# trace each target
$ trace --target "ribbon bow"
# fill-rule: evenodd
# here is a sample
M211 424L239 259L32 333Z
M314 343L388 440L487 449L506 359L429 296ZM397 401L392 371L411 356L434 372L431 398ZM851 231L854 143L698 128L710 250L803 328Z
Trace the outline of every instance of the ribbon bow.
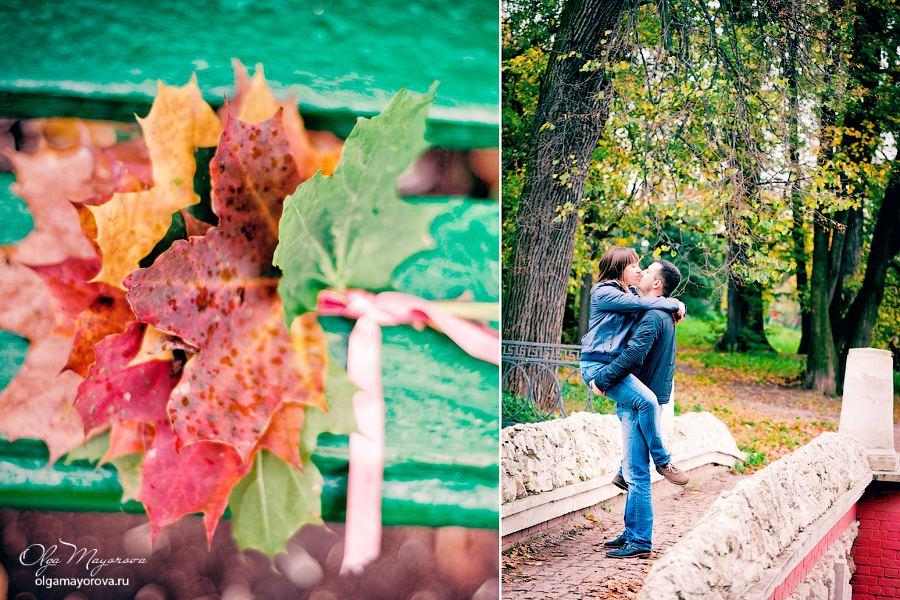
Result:
M357 320L348 340L347 375L359 389L352 400L359 433L350 434L350 465L348 488L345 545L341 574L358 573L379 554L381 541L381 506L384 452L384 402L381 375L381 326L408 324L420 330L427 325L443 332L471 356L495 364L500 364L499 332L452 315L421 298L398 292L384 292L376 295L362 290L349 290L343 293L326 290L319 293L317 311L319 315L342 316Z

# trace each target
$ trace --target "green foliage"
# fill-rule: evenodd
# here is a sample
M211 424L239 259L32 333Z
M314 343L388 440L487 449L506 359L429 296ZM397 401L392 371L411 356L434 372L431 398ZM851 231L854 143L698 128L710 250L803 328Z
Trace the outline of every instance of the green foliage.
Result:
M504 241L502 258L504 264L509 264L509 242L515 234L515 216L518 203L524 184L526 155L528 138L538 101L541 75L547 64L547 52L536 47L527 49L503 62L502 73L502 143L503 147L502 206L502 236Z
M737 461L731 471L738 473L744 473L751 469L764 467L768 462L766 453L761 451L754 445L742 445L739 449L748 455L746 460L741 461Z
M863 240L870 240L888 176L895 163L885 133L900 134L896 108L900 101L900 9L889 0L869 0L836 6L822 0L739 5L720 3L665 4L670 13L662 16L651 2L643 4L622 23L620 52L595 56L555 56L555 60L581 60L583 71L606 70L615 92L608 94L610 113L590 166L582 204L558 206L557 218L577 218L564 339L575 341L576 292L586 274L596 273L596 259L611 246L631 246L646 258L666 257L680 267L686 280L680 293L691 314L715 324L722 316L722 290L727 276L760 284L768 302L771 290L796 269L795 241L802 241L801 257L811 272L813 223L825 224L831 236L842 229L832 222L843 210L862 208L866 215ZM515 205L524 186L530 125L523 117L534 112L542 63L523 58L528 50L544 59L546 47L528 43L529 9L538 23L546 12L544 3L533 9L519 4L504 34L504 153L503 258L508 262L516 232ZM896 268L890 270L872 344L884 348L900 322L900 277ZM779 353L794 354L799 344L799 331L770 326L760 348L768 341ZM840 283L837 301L845 311L861 287L864 270ZM679 333L679 346L690 348L708 348L715 329ZM553 163L555 179L563 182L572 172L563 157ZM809 290L790 290L805 306ZM859 259L864 266L870 247L864 242ZM789 157L788 144L793 145L798 160ZM546 125L565 128L565 122Z
M798 329L776 325L770 325L766 330L766 336L770 344L775 350L781 354L796 354L800 343L802 332Z
M717 341L721 336L724 329L720 323L690 316L690 310L688 316L676 325L676 343L679 348L688 349L704 349L711 350Z
M510 55L514 55L527 49L538 48L548 49L552 42L552 37L558 25L558 20L563 8L562 0L504 0L502 4L503 10L502 30L503 40L503 55L504 61Z
M885 283L884 294L878 313L876 322L873 331L872 346L878 348L887 349L891 338L895 336L900 336L900 257L894 259L893 266L888 269Z
M529 423L532 422L540 422L546 420L535 411L531 405L527 403L526 397L522 396L518 396L503 388L502 393L503 413L504 417L508 414L512 416L516 421ZM548 419L555 419L558 415L551 415Z
M294 194L285 199L284 212L279 225L279 243L273 262L284 271L277 287L284 304L285 319L288 325L300 314L315 311L318 292L327 287L342 290L352 287L375 291L390 288L392 271L404 258L425 249L429 224L445 207L432 204L409 205L397 196L396 179L428 146L424 139L427 108L434 98L401 91L379 115L371 119L360 118L344 145L341 160L332 177L323 176L320 172L299 186Z

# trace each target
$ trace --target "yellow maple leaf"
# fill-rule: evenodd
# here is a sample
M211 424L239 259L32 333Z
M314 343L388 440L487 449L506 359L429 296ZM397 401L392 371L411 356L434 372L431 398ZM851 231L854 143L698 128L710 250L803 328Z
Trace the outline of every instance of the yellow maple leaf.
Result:
M175 211L199 203L199 197L193 190L193 180L196 169L193 148L216 146L222 131L222 125L212 108L203 100L195 76L182 88L166 86L159 82L159 92L146 119L138 119L150 154L154 184L151 189L139 192L115 194L108 203L90 208L97 222L98 232L97 241L103 253L103 267L94 281L102 281L121 288L125 277L138 268L138 264L165 235Z

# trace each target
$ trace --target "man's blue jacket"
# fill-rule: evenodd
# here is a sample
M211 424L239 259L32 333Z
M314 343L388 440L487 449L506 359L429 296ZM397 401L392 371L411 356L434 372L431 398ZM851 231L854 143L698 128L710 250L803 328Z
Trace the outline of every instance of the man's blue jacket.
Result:
M634 328L626 347L618 357L600 371L594 382L601 391L606 391L632 373L656 394L659 404L664 404L670 401L675 369L676 346L674 321L670 313L660 310L649 310L643 314Z
M640 297L633 287L631 293L625 293L617 283L609 281L596 284L591 293L591 306L588 332L582 337L582 346L581 361L612 362L623 350L628 340L633 327L643 312L652 309L660 309L674 313L678 311L679 305L677 299L664 297Z

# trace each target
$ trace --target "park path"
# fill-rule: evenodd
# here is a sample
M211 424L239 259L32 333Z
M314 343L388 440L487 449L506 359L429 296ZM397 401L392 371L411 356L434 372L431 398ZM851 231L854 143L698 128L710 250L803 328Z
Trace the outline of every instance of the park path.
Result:
M618 536L623 528L624 494L610 502L609 511L599 510L593 514L593 520L578 515L560 529L513 549L503 557L501 597L505 600L579 599L584 598L616 599L635 598L644 578L656 560L696 525L720 494L731 489L742 479L749 476L722 471L703 480L692 482L687 486L666 495L654 490L653 506L654 512L653 551L650 559L614 559L606 557L603 543Z

